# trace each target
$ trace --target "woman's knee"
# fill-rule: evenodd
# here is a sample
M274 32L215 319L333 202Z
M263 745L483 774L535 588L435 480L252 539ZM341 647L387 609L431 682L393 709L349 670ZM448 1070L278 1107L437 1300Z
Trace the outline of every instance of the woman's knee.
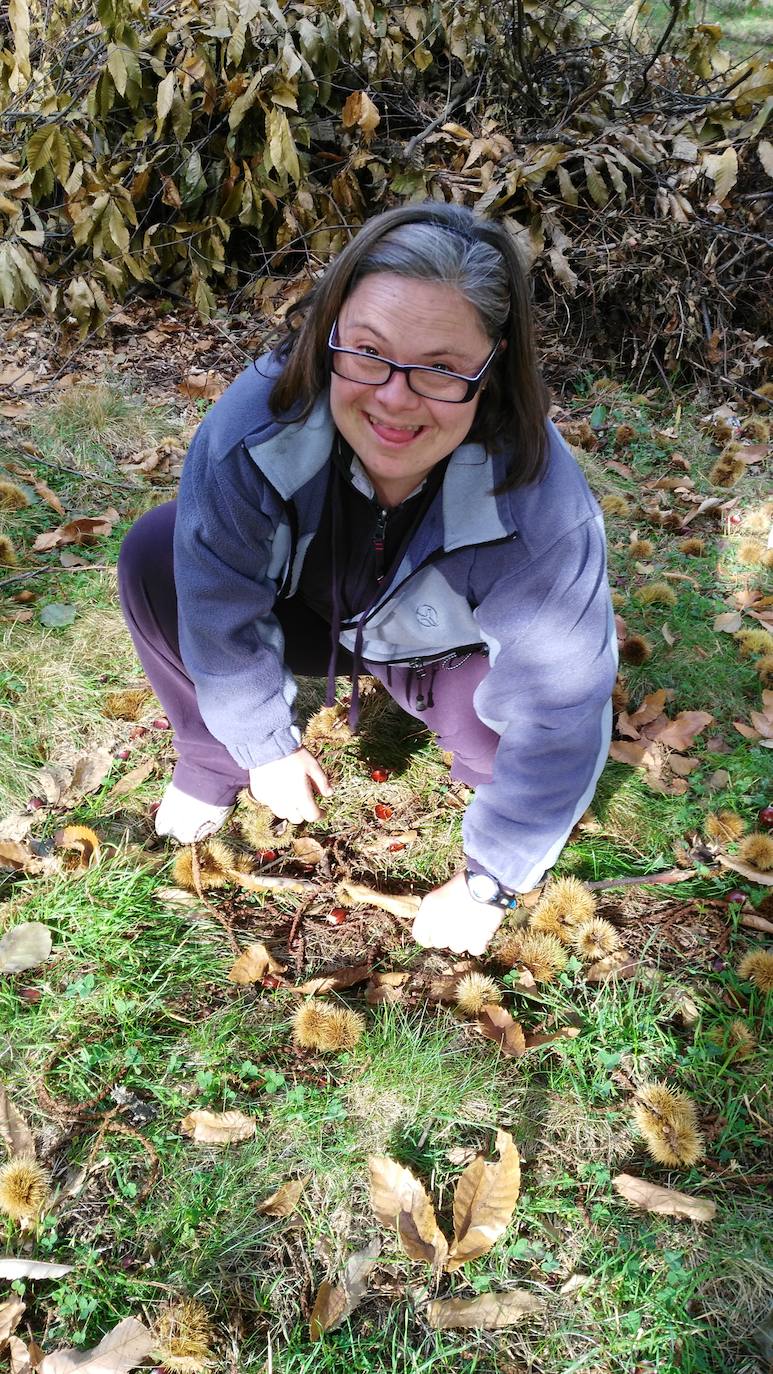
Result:
M119 585L123 594L130 593L132 588L156 581L161 577L173 576L173 539L176 502L169 502L151 510L137 520L124 537L119 554L118 565Z

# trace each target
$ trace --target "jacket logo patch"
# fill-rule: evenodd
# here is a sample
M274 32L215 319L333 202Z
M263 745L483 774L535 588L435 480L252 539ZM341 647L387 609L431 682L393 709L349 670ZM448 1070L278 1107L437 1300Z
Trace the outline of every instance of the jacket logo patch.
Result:
M427 604L422 604L416 607L415 612L417 622L424 627L434 627L438 625L439 621L438 613L434 606Z

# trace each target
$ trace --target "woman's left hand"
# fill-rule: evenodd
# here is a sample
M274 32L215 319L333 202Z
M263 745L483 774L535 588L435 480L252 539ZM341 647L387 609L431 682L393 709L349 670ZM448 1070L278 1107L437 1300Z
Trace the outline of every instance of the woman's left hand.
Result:
M482 954L504 918L505 912L502 908L475 901L468 892L463 870L445 884L427 894L422 901L412 927L413 938L423 946L447 948L457 953Z

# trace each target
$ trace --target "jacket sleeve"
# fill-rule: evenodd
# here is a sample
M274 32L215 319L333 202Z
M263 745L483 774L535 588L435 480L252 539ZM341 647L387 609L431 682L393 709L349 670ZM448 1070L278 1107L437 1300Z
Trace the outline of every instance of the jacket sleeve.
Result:
M242 768L249 769L287 755L298 749L301 737L292 709L298 687L284 664L284 637L273 610L290 550L289 530L280 500L264 480L241 442L226 454L215 457L203 426L192 444L183 469L175 528L174 555L181 657L195 687L198 706L206 726Z
M475 615L490 652L491 669L475 693L474 704L479 718L500 734L491 782L479 786L462 823L466 856L513 891L529 891L555 862L571 830L589 804L608 754L612 716L610 699L617 666L616 634L607 580L603 526L600 518L589 520L565 535L530 565L499 578L484 576L481 597ZM496 551L480 551L475 560L483 565Z

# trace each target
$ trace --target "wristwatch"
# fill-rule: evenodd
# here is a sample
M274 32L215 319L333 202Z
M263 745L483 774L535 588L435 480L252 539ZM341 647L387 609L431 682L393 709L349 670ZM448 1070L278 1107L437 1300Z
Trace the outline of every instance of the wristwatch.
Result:
M467 889L473 900L482 904L498 906L505 910L514 909L517 904L517 898L503 889L495 878L484 872L473 872L468 869L465 874Z

